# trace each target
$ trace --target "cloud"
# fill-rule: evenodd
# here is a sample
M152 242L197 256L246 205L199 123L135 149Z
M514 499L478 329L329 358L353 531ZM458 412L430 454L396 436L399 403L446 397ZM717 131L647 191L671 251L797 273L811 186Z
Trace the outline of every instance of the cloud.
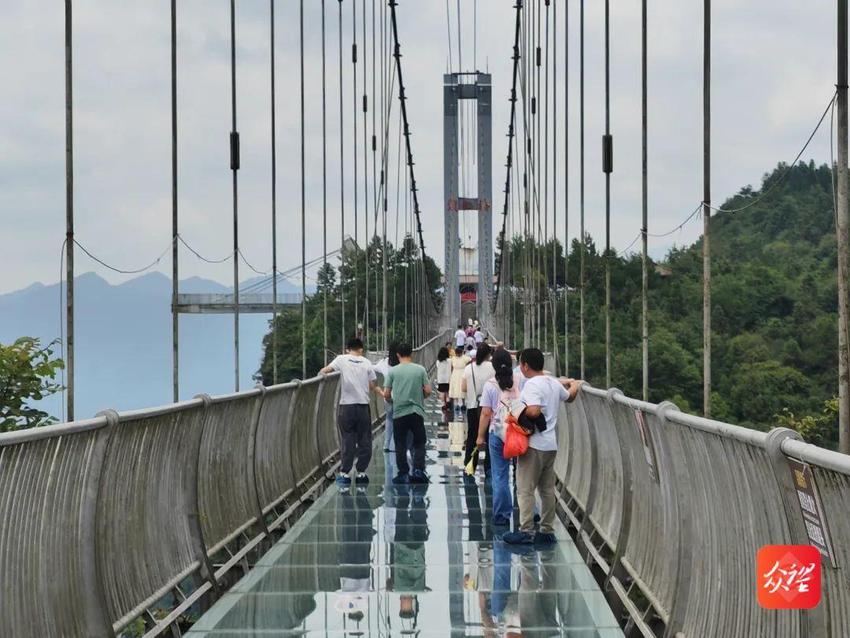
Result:
M128 268L149 262L169 244L171 231L169 2L75 3L75 200L78 239L108 261ZM834 82L834 17L829 7L813 8L789 1L740 3L724 0L713 3L713 198L716 203L796 154L829 99ZM0 56L7 62L0 71L0 214L5 244L0 292L58 278L59 249L65 233L63 14L48 0L11 0L0 6ZM222 0L181 0L179 7L179 152L181 233L205 254L218 257L231 250L232 207L228 149L230 125L229 4ZM701 103L702 7L667 0L650 4L650 224L659 231L674 227L699 201L702 191ZM444 3L403 0L397 8L425 238L429 253L442 262L442 77L448 60L448 29L457 61L455 6L447 26ZM237 104L243 156L239 179L240 243L249 260L265 270L271 264L271 169L268 2L237 2ZM640 215L640 63L639 0L631 0L611 6L611 111L616 170L612 177L612 243L624 247L638 231ZM301 177L298 3L280 1L276 6L278 196L279 264L284 268L300 261ZM471 66L475 41L478 66L493 73L493 189L496 213L501 211L514 14L511 1L478 2L478 29L472 38L473 1L463 2L463 66ZM307 259L321 251L323 219L320 2L305 2ZM599 141L603 128L602 3L586 5L586 228L598 238L604 237L604 194ZM327 82L327 210L329 245L336 246L340 233L337 2L326 1ZM578 228L578 3L569 3L569 206L572 230ZM343 1L343 80L346 231L353 232L354 155L352 117L354 109L350 57L352 1ZM230 281L231 265L210 266L183 252L180 273ZM358 215L363 232L364 195L362 146L358 146ZM563 101L563 3L558 1L560 59L557 92ZM828 136L823 131L806 156L828 160ZM397 146L390 144L390 204L394 205ZM564 101L559 106L559 171L563 170ZM679 244L697 238L701 224L691 224L675 239ZM359 20L360 59L371 63L371 47L364 47ZM371 150L367 155L369 201L373 196ZM363 144L362 114L357 111L358 145ZM398 100L392 106L392 128L397 130ZM95 267L80 256L79 271ZM390 236L394 235L395 214L390 212ZM370 31L372 2L366 3ZM359 68L358 94L364 89ZM103 273L112 282L123 278Z

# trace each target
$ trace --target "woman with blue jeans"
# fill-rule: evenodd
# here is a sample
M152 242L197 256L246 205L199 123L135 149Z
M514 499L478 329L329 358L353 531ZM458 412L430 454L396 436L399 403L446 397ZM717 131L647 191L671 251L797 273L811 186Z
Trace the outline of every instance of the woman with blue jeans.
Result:
M480 410L477 444L480 448L487 444L489 449L491 470L491 484L493 496L493 525L510 525L513 508L510 484L510 461L504 458L503 453L505 430L505 418L512 406L513 402L519 400L519 388L514 378L511 355L505 349L498 349L493 354L492 363L496 376L487 381L482 392L479 404Z

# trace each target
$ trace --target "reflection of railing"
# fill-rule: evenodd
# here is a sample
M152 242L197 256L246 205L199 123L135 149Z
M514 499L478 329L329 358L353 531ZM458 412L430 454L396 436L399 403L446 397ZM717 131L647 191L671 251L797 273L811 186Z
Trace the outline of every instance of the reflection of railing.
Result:
M0 434L0 572L5 578L0 602L0 637L110 636L142 619L151 636L162 634L197 601L222 594L254 559L269 547L281 529L299 515L334 474L338 445L336 422L339 375L335 374L217 397L204 396L168 406L121 413L109 410L89 420ZM423 363L436 356L432 339L414 354ZM383 401L371 393L371 414L376 426L383 412Z
M850 603L850 457L805 444L793 431L781 428L765 433L685 414L669 403L655 405L628 398L617 390L606 391L585 387L577 401L564 407L559 424L559 449L555 468L562 487L561 506L575 529L580 550L600 568L608 592L650 636L653 617L667 627L666 635L705 636L813 636L846 635ZM762 609L756 602L756 554L765 544L810 544L789 464L794 458L808 464L821 499L837 568L823 558L823 599L817 608L806 611L779 611Z

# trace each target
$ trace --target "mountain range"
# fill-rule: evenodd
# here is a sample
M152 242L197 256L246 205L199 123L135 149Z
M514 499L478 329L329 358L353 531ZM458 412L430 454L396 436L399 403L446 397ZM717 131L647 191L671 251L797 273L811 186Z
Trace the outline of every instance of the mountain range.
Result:
M77 419L87 418L106 408L125 410L165 404L172 400L171 321L171 280L162 273L150 273L114 286L92 272L75 277L75 398ZM234 391L233 315L184 315L180 317L180 399L187 399L199 393L219 394ZM35 283L23 289L0 295L0 342L8 343L22 336L38 337L46 344L60 337L60 327L64 322L64 309L60 304L60 285ZM258 370L262 354L262 337L267 332L270 315L240 315L240 385L242 389L254 386L253 374ZM180 293L226 293L233 290L214 281L199 278L189 278L180 282ZM62 397L55 396L44 400L41 407L57 418L62 417ZM280 279L278 285L280 293L300 292L300 288ZM246 287L258 279L252 279L240 285Z

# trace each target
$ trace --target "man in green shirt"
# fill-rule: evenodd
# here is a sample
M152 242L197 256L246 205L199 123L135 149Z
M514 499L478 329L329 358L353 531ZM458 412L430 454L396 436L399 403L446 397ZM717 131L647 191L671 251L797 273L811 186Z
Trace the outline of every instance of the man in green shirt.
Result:
M393 433L398 473L393 482L397 484L412 483L428 483L429 479L425 471L425 448L427 439L424 424L425 414L424 399L430 395L432 390L425 368L412 362L412 347L404 342L397 347L398 365L390 368L384 383L384 398L393 403ZM411 452L414 466L411 473L407 457L407 444L408 432L412 433L413 442Z

